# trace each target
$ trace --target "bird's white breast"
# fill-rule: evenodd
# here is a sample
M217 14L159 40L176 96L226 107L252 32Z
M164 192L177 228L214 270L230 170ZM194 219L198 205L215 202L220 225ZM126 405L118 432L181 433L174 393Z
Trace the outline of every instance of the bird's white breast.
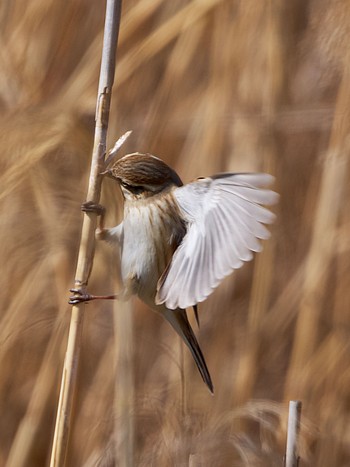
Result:
M126 285L129 279L133 277L134 287L137 294L145 301L154 300L158 280L171 258L173 252L172 239L174 236L173 230L175 230L179 221L173 218L167 204L164 200L160 200L151 202L142 202L126 203L124 212L123 231L123 237L121 247L121 269L123 282Z

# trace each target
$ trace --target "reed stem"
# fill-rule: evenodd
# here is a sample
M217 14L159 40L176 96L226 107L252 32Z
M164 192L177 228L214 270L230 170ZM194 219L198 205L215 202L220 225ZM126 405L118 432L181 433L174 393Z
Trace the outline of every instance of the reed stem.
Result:
M100 175L104 168L106 149L106 142L110 105L115 68L115 60L119 29L122 0L107 0L102 56L95 119L95 132L88 191L86 200L98 203L100 198L101 184L102 179ZM76 384L81 345L84 316L84 304L73 305L66 353L63 370L60 393L50 465L52 467L64 467L69 438L69 432L73 410L73 401ZM96 213L85 213L83 223L75 280L75 288L85 287L88 282L93 262L95 246Z
M300 426L301 411L302 405L301 401L290 401L289 404L288 430L287 433L286 458L285 467L298 467L299 463L298 446L298 441Z

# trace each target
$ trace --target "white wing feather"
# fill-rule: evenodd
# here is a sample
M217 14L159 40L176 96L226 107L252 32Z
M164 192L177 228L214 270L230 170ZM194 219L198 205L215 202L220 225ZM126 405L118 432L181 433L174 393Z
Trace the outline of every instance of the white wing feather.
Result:
M276 216L260 204L270 205L277 202L279 196L272 191L263 188L272 183L273 177L266 174L223 174L210 178L205 178L175 189L173 194L188 225L186 235L174 254L171 262L158 284L157 303L165 303L169 309L186 308L205 300L220 282L235 269L240 268L244 262L253 259L253 252L261 251L262 247L258 239L267 239L271 235L263 224L271 224Z

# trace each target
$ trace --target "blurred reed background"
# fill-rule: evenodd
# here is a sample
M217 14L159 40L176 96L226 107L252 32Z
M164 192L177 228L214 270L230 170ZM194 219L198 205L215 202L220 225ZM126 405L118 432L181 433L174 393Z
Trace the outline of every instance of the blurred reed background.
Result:
M124 0L109 136L109 147L125 130L134 130L123 151L152 152L171 164L185 181L220 171L268 171L276 176L275 188L282 196L275 210L278 218L262 254L226 280L200 308L201 328L196 331L214 380L215 396L210 396L185 349L183 371L180 341L167 324L137 301L124 305L100 302L87 305L82 356L67 466L282 466L288 399L302 399L301 466L348 466L350 462L350 303L349 210L350 4L348 0L191 0ZM0 105L1 185L0 276L1 303L0 348L0 465L15 467L48 465L70 314L67 290L72 286L82 219L80 205L85 199L91 151L105 4L88 0L29 0L3 0L0 5ZM107 294L118 289L117 262L106 245L98 245L89 291ZM104 181L102 202L108 207L107 226L121 219L120 196L114 181ZM182 371L185 376L184 392L181 383Z

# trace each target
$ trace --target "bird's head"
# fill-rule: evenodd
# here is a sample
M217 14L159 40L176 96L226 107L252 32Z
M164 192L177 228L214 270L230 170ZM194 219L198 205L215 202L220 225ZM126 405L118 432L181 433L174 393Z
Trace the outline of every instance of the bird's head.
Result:
M169 189L174 186L182 186L183 184L177 173L160 159L152 155L148 154L133 153L125 156L117 161L111 168L107 170L104 174L118 181L120 185L125 199L130 200L146 199Z

